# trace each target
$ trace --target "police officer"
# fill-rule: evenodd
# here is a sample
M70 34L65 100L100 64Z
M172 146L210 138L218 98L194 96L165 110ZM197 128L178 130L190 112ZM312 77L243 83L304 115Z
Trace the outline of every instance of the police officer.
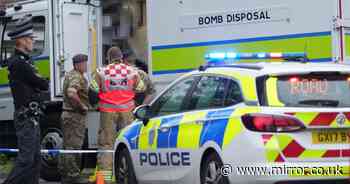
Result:
M123 59L123 55L121 51L118 47L111 47L107 53L107 58L110 63L106 67L99 69L96 76L96 80L99 87L99 94L100 126L98 134L98 145L100 150L110 150L113 148L114 140L118 131L133 121L133 116L132 111L135 107L134 96L135 98L135 92L139 91L141 92L145 90L144 85L135 67L128 65ZM106 181L111 181L112 171L112 154L108 153L99 153L98 158L98 170L103 173ZM116 128L113 128L115 124Z
M8 36L12 39L16 41L16 45L14 55L8 59L9 81L11 90L14 101L15 110L14 117L14 125L16 130L17 140L17 145L19 150L15 164L15 165L4 184L38 184L39 178L41 157L40 150L40 131L38 111L40 109L33 109L34 105L40 103L40 94L41 92L49 89L48 81L42 78L37 72L33 65L30 55L33 49L33 28L31 16L26 16L23 18L18 20L13 31L8 33Z
M83 74L87 71L87 66L88 56L83 54L78 54L73 57L73 63L74 69L67 73L64 80L63 87L63 108L62 119L63 141L63 145L64 149L71 150L77 150L81 149L83 144L85 132L86 124L86 117L89 105L88 100L88 83L86 79ZM81 159L80 155L74 154L65 154L61 155L59 163L59 168L62 175L61 179L62 183L87 183L88 179L80 175L80 165Z

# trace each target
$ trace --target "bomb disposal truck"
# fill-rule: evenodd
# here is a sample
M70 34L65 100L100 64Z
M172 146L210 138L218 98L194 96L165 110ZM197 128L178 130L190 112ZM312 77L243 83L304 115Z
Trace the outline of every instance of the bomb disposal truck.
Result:
M62 146L62 133L60 129L60 118L62 102L62 85L65 73L72 69L72 65L71 58L78 53L84 53L89 55L89 63L88 70L90 74L97 67L101 65L102 61L102 26L101 22L102 18L101 4L97 1L48 0L49 1L25 1L14 5L6 9L6 14L1 17L1 56L0 79L0 148L13 148L16 141L12 122L13 116L13 101L8 83L8 75L6 59L10 57L14 49L14 41L9 39L6 34L13 28L16 19L28 14L32 14L34 27L34 33L36 37L34 48L33 60L41 75L50 79L50 92L44 97L48 102L46 116L41 122L42 134L42 149L60 149ZM51 180L55 180L59 178L57 171L57 155L43 154L41 175L44 179ZM97 112L90 112L88 116L88 125L89 129L87 138L85 148L96 148L96 135L99 119ZM90 154L85 158L91 158Z
M350 16L349 1L343 0L325 0L321 2L314 0L287 0L283 1L273 0L267 0L263 1L255 0L234 1L226 0L209 1L199 2L195 0L153 0L147 2L149 51L150 63L154 80L158 82L166 81L183 73L194 69L205 62L203 56L209 52L221 51L225 50L231 52L244 53L273 52L305 52L310 62L345 62L350 55L350 43L349 24ZM255 60L246 60L250 62Z

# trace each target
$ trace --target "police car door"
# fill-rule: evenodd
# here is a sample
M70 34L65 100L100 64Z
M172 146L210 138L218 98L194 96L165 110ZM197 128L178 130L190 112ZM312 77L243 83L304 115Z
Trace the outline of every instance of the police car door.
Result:
M53 98L62 96L62 86L65 73L73 69L73 65L71 61L73 56L79 53L81 53L89 55L89 60L88 73L89 73L96 68L97 63L101 63L102 58L99 60L100 51L96 45L101 42L95 39L101 39L97 34L100 34L98 27L100 23L99 19L101 11L96 1L86 1L64 0L49 0L50 36L50 47L51 69L51 86L51 95Z
M185 183L195 183L199 182L199 175L198 175L201 162L201 156L203 152L202 147L205 143L217 144L219 147L222 143L225 127L223 123L219 122L212 123L212 118L217 118L216 114L224 115L228 113L231 114L232 110L218 110L218 108L224 107L224 99L228 83L228 79L222 77L205 75L201 77L188 96L184 105L185 110L180 121L177 121L177 124L173 126L173 129L177 131L177 138L171 141L176 142L176 149L180 156L181 165L180 163L178 167L171 167L170 171L172 179L176 184Z
M132 154L138 157L134 158L135 162L135 169L140 183L169 183L172 173L168 172L170 168L178 167L182 165L187 165L189 162L187 153L183 153L176 148L177 137L178 133L178 123L182 118L183 116L181 112L184 110L183 105L188 94L196 81L197 77L189 77L177 83L164 92L160 97L155 100L151 107L155 115L154 118L150 119L147 125L142 127L140 133L138 141L139 149L139 154Z

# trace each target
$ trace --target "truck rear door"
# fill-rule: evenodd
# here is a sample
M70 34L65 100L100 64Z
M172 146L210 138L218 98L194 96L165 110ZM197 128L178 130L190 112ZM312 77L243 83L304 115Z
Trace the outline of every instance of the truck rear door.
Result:
M345 61L346 63L350 63L350 1L342 0L343 1L342 8L343 13L344 27L344 35L345 51Z
M73 56L79 53L81 53L89 55L89 62L88 73L95 69L99 62L98 37L100 11L99 7L90 4L67 0L49 0L50 24L50 58L52 58L51 67L52 74L51 75L51 97L56 98L62 96L63 81L65 73L73 69L73 66L71 61Z
M345 8L350 6L350 2L346 0L337 0L336 3L336 12L334 21L335 30L334 28L335 33L333 39L334 48L333 51L335 56L337 56L337 60L341 62L349 63L350 61L350 12L349 8Z

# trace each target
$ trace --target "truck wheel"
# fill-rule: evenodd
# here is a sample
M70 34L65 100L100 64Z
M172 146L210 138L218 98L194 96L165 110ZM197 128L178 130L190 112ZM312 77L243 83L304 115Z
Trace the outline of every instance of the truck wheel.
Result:
M123 148L117 155L116 162L115 173L116 179L116 183L119 184L137 184L137 181L132 163L130 155L127 149L125 148Z
M59 181L60 179L60 174L58 171L58 159L59 155L55 154L51 154L45 153L46 154L42 154L41 165L41 177L46 180L49 181ZM62 149L63 141L63 135L60 129L58 128L48 128L48 129L43 132L45 132L42 137L41 145L41 149Z
M221 174L221 169L223 165L223 164L219 156L215 152L211 152L203 158L201 166L200 174L200 178L201 184L229 184L228 178L222 175Z

